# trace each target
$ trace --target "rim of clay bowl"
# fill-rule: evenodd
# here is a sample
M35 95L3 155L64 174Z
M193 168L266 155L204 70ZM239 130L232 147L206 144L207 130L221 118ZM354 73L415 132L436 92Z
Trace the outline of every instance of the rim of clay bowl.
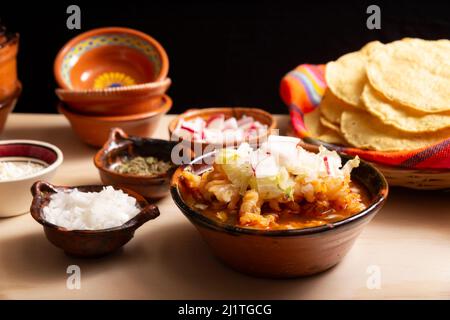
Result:
M9 179L4 181L0 181L0 184L6 184L8 183L22 181L40 177L58 168L62 163L64 158L62 152L59 148L52 144L46 142L35 140L18 139L14 140L6 140L0 141L0 146L5 145L26 145L37 146L45 148L50 150L56 154L56 160L51 164L45 168L33 174L24 177L13 179ZM31 158L39 160L38 158L30 156L26 158ZM15 157L14 155L10 157Z
M149 143L165 143L173 147L179 143L177 142L168 140L142 137L130 136L124 132L121 128L112 128L110 134L108 141L103 146L96 154L94 157L94 164L98 170L100 170L112 175L119 176L130 180L131 181L151 181L166 178L174 173L178 167L174 163L172 168L167 171L167 172L152 176L145 176L133 174L127 174L119 173L103 165L103 160L107 155L113 151L124 147L122 143L137 144L146 141Z
M101 97L111 95L129 94L130 92L139 93L142 91L142 95L146 95L148 90L169 87L172 82L170 78L166 78L164 79L152 82L119 87L112 88L98 89L91 89L75 90L58 88L54 91L62 101L63 99L59 96L62 94L68 96L76 97L80 96ZM159 96L163 94L157 93L153 95L150 94L149 96Z
M49 222L43 217L42 213L44 205L38 206L38 199L47 198L41 194L43 193L41 188L48 188L47 192L55 192L58 190L66 190L78 188L81 189L90 189L94 188L98 189L108 186L106 185L89 185L73 186L69 187L65 186L58 186L42 181L36 181L31 188L33 199L30 210L30 213L35 220L42 225L61 232L83 235L99 235L123 230L136 229L138 228L148 221L157 218L160 214L159 210L157 206L148 202L145 198L136 192L126 188L120 188L112 186L115 190L121 190L128 195L136 199L136 202L139 206L140 212L134 217L119 226L105 229L93 230L69 230L63 227L55 225Z
M152 44L156 48L161 59L161 69L159 75L155 79L155 81L160 81L167 77L169 69L169 61L167 53L163 47L156 39L145 33L131 28L113 26L109 27L96 28L82 33L74 37L65 44L59 51L55 59L53 69L55 78L59 86L64 89L72 90L73 88L69 87L62 78L59 71L63 58L74 45L79 42L94 35L113 33L121 33L130 34L139 37Z
M173 199L175 203L186 217L191 218L197 223L205 227L216 231L229 233L237 235L251 235L273 237L285 237L318 234L324 232L335 230L338 228L351 224L373 213L383 205L387 198L389 190L388 184L382 173L372 165L364 160L360 160L360 168L364 167L371 171L380 183L380 189L371 201L369 206L360 212L345 219L325 225L321 226L298 229L278 230L265 230L244 228L220 223L207 217L201 213L196 211L187 205L183 199L178 184L178 178L181 171L205 158L212 156L216 152L211 152L193 160L190 164L181 166L176 171L172 178L170 190ZM339 154L342 159L348 160L354 158L344 154ZM204 170L209 166L206 164ZM360 180L357 176L356 180Z
M68 109L64 103L61 100L58 105L58 110L61 114L67 115L73 118L86 119L94 119L99 121L112 122L122 122L139 120L149 118L155 116L159 114L164 114L168 112L171 108L173 103L171 98L167 95L163 95L161 99L163 101L161 106L148 112L141 113L128 115L106 116L88 115L76 113Z
M262 109L255 107L246 107L237 106L233 107L220 107L198 108L191 108L180 114L171 121L170 122L168 127L169 133L171 139L178 137L173 134L180 120L183 120L188 117L201 117L202 114L211 112L211 114L218 113L222 112L219 109L227 111L231 111L234 117L236 117L236 112L241 111L248 116L254 116L251 114L259 113L270 119L270 123L263 123L268 126L266 134L261 134L249 141L249 142L258 141L264 137L269 135L277 126L277 121L273 115L266 111ZM210 144L209 142L203 141L195 141L187 139L183 139L183 141L193 143ZM235 141L229 143L229 145L235 144L237 142ZM243 141L248 141L248 139Z

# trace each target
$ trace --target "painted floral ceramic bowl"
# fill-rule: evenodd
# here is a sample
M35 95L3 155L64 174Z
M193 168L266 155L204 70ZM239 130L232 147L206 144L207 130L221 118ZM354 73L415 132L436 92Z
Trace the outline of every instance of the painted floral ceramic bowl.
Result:
M164 197L169 193L169 189L171 177L177 166L172 163L172 150L179 143L172 141L132 136L128 136L122 129L116 128L111 130L110 138L94 157L94 163L98 170L103 183L133 190L148 199L158 199ZM174 165L166 172L151 176L145 176L133 174L126 174L117 172L114 168L125 158L132 158L137 156L146 157L151 156Z
M317 227L312 227L300 229L276 230L264 230L250 229L217 222L190 207L183 198L183 185L180 181L181 171L186 170L200 174L210 168L205 158L213 157L215 153L210 153L196 159L189 165L179 167L173 176L171 184L171 194L175 203L194 226L211 249L214 255L226 264L239 271L256 276L275 278L285 278L312 275L326 270L339 263L351 248L360 233L382 207L388 195L388 185L382 174L373 166L366 162L361 161L359 166L351 172L352 180L356 180L361 186L365 188L370 201L368 207L359 213L342 220ZM350 157L341 154L343 162L349 161Z
M114 252L132 239L137 228L138 228L148 221L159 217L159 210L155 205L149 204L143 197L136 193L129 190L122 190L127 194L135 198L140 211L136 216L121 226L102 230L68 230L62 227L57 226L45 220L43 213L44 207L48 205L51 195L59 191L65 191L76 187L68 187L54 186L48 183L41 181L37 181L31 188L33 199L30 210L32 217L43 226L47 239L54 245L62 249L68 254L79 257L88 258L102 256ZM78 186L77 189L83 192L99 192L105 187L101 185L91 185L89 186Z
M35 163L43 166L42 170L19 178L12 179L0 180L0 217L8 217L26 213L29 209L29 205L32 199L30 193L30 189L34 182L41 179L51 181L57 169L63 163L63 155L60 149L55 146L45 142L30 140L5 140L0 142L0 161L5 162Z
M91 146L100 147L108 140L111 129L117 127L121 128L130 134L135 136L150 137L157 128L162 116L168 112L172 106L172 101L169 96L165 95L160 100L158 106L150 111L131 115L105 116L95 116L76 113L70 110L62 103L60 103L58 109L69 121L74 132L82 141Z
M106 27L92 30L81 34L72 39L59 51L54 64L54 72L57 83L62 89L77 90L110 90L118 87L133 86L145 86L145 84L165 79L168 73L169 65L167 54L163 48L156 40L144 33L133 29L116 27Z
M0 26L0 101L7 99L14 94L18 85L17 74L17 64L16 59L18 51L19 41L19 35L17 34L8 33L4 27Z

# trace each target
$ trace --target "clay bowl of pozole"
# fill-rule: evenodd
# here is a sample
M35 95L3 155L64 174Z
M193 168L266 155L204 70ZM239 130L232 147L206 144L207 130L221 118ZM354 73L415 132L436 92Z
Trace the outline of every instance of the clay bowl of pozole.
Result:
M178 168L172 179L171 193L175 203L199 232L216 257L234 269L250 275L274 278L285 278L312 275L326 270L338 264L351 248L358 235L382 207L388 195L388 185L382 174L374 167L366 162L323 149L316 153L306 151L297 145L298 139L290 137L271 137L256 151L249 151L249 146L244 143L239 148L219 150L197 158L189 164Z

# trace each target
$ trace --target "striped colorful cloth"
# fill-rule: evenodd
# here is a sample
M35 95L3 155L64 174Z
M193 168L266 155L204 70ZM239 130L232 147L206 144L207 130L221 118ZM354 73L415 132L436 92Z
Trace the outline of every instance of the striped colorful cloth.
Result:
M282 99L289 108L290 112L292 126L297 135L302 138L310 136L307 129L304 124L303 115L315 109L319 104L326 89L326 84L324 76L325 65L320 65L302 64L284 76L280 85L280 94ZM381 164L416 169L450 169L450 138L431 146L411 151L386 152L363 150L358 148L334 146L337 151L352 155L359 155L360 157L369 161Z

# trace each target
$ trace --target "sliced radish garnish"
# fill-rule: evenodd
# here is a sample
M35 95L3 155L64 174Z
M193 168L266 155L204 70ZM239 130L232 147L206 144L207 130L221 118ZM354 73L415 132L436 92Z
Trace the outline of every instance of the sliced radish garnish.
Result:
M331 171L330 173L330 166L328 161L328 157L326 156L323 158L326 169L328 175L330 175Z
M180 126L180 128L190 131L193 133L196 132L200 132L203 128L203 124L199 121L195 120L193 121L183 121Z
M237 121L238 127L241 127L246 126L254 122L254 121L253 117L249 117L244 115L242 118Z
M238 128L238 124L236 118L233 117L228 119L224 122L224 130L230 129L233 130L237 130Z
M223 142L223 135L221 131L213 129L205 128L203 132L204 132L204 140L210 143L218 144Z
M174 134L175 136L184 140L185 139L190 140L192 137L194 132L192 130L183 128L182 126L174 131Z
M206 123L206 127L209 129L223 130L224 128L224 124L225 118L223 114L218 114L209 118L207 122Z

